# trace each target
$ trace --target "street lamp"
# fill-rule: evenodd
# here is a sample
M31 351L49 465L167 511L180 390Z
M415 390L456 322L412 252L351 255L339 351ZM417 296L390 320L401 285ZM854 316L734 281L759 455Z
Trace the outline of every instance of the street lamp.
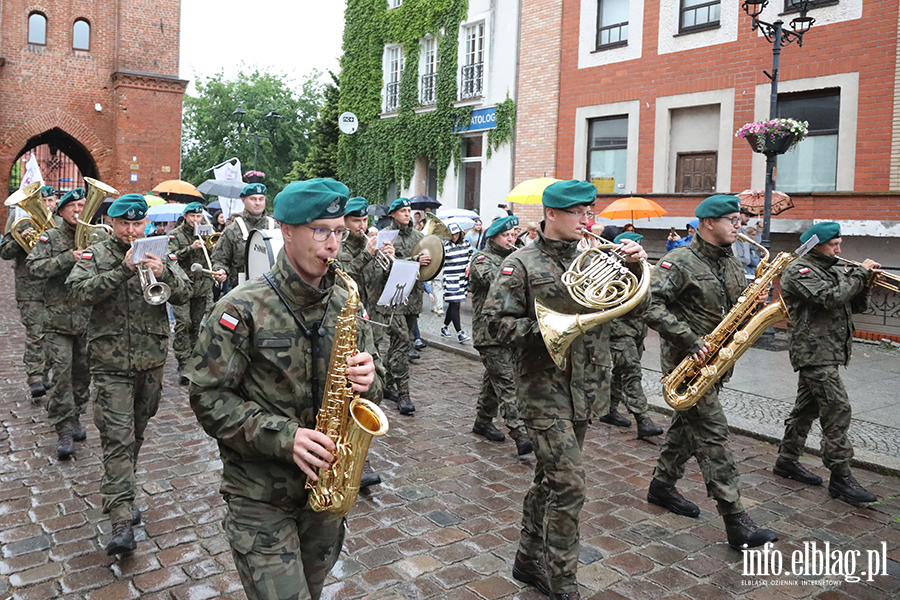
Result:
M270 141L274 143L274 131L276 120L283 116L271 109L265 116L269 123L269 132L267 136ZM233 116L237 117L239 129L239 133L243 134L245 126L243 121L247 111L239 104L238 108L233 111ZM257 170L258 140L259 134L257 126L251 131L249 126L247 126L247 133L252 133L254 137L254 156L253 171Z
M771 81L769 120L777 118L778 86L778 77L781 47L789 45L795 41L802 47L804 35L816 21L806 13L815 5L815 0L789 0L789 7L799 9L799 16L791 20L790 30L784 29L782 19L771 23L760 20L759 16L768 4L768 0L745 0L741 8L752 18L752 31L761 30L767 40L773 44L773 62L772 73L764 72ZM774 187L774 177L777 160L777 152L766 151L766 173L762 243L767 249L771 246L770 237L772 194Z

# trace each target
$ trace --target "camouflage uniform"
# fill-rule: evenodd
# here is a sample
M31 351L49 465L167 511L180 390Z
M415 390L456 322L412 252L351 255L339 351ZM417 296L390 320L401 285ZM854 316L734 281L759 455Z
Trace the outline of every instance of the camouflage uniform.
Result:
M536 298L552 310L568 314L591 312L573 300L559 280L578 253L578 243L547 239L541 231L534 243L516 251L504 260L489 292L483 308L490 336L502 344L517 346L520 352L518 367L518 392L520 413L534 447L536 462L533 484L524 499L519 552L529 557L545 559L549 571L550 587L555 594L577 592L576 574L579 552L579 516L587 492L581 456L588 420L607 413L612 364L609 349L609 325L603 324L576 338L571 345L565 370L558 370L546 349L535 317L534 304Z
M310 327L325 319L316 370L319 376L318 395L314 396L310 380L312 372L310 344L276 293L262 280L250 281L227 295L214 307L200 335L199 352L195 352L184 371L192 383L190 390L191 405L206 433L217 439L223 465L221 491L229 507L223 525L245 590L249 599L316 599L320 595L326 576L338 558L344 534L343 519L326 512L316 513L307 505L306 477L293 460L293 443L298 427L315 429L318 404L323 394L336 321L348 297L343 285L334 285L334 274L328 273L316 289L299 278L281 250L270 275L286 300ZM382 371L368 325L357 319L357 348L371 353L376 359L376 381L363 396L380 401Z
M58 432L72 429L85 411L89 397L90 375L87 347L86 331L90 308L78 305L70 299L66 279L77 261L72 252L75 248L75 227L65 222L59 227L51 229L42 234L27 259L27 265L32 276L45 282L44 311L43 328L48 364L53 369L54 385L50 390L47 407L50 422Z
M390 343L387 355L386 374L386 386L394 388L402 396L409 396L409 353L415 322L422 309L424 286L423 281L417 281L405 304L393 308L377 305L373 307L374 317L377 321L388 324L387 333ZM393 244L396 259L412 260L412 250L416 243L425 236L412 226L401 227L395 220L386 230L400 229L399 233ZM373 289L376 293L371 296L376 303L384 289L389 273L376 265L367 268L367 273L372 276Z
M14 260L15 295L21 320L25 328L25 347L23 360L29 385L43 382L47 373L46 360L42 329L43 313L44 281L31 275L26 264L27 254L8 231L0 242L0 258L7 260ZM7 230L12 222L12 216L7 225Z
M86 249L73 268L66 282L70 289L72 302L92 307L87 332L90 370L93 381L94 422L100 432L104 470L101 486L103 512L110 514L111 523L129 520L135 495L135 468L147 424L157 411L161 393L162 373L168 350L169 322L165 304L153 306L145 302L139 276L123 263L130 246L114 237ZM180 304L189 300L189 281L173 257L163 257L164 270L158 280L171 287L170 304Z
M498 344L496 339L489 334L487 322L483 312L483 307L492 283L503 260L515 250L502 248L491 239L487 241L485 248L474 255L469 266L469 285L473 299L473 313L472 326L474 346L480 353L485 370L477 405L476 423L491 423L494 417L501 411L506 426L512 434L523 429L524 425L519 415L518 398L516 392L516 361L514 348Z
M223 269L227 272L227 283L230 289L235 289L238 285L238 275L245 272L246 262L246 240L236 219L224 229L221 236L215 245L211 257L214 272ZM254 217L244 211L237 216L244 221L248 234L254 229L269 230L270 218L266 213L259 217Z
M642 372L641 361L644 348L644 341L648 328L643 317L629 314L611 321L610 346L612 351L613 365L610 410L615 411L619 404L623 404L635 416L644 414L647 410L648 403L642 387Z
M179 365L183 365L190 356L197 339L202 319L207 310L207 305L211 298L214 280L208 273L194 273L190 267L196 262L205 269L209 269L203 249L194 249L190 246L199 238L194 235L194 226L185 221L182 225L174 229L169 237L168 251L175 255L181 268L189 277L191 283L190 300L182 305L173 305L173 312L176 320L173 344L173 350Z
M851 419L851 405L838 372L838 365L848 365L851 355L853 327L852 314L862 312L867 308L869 297L868 279L869 271L860 267L852 267L845 273L843 267L836 267L837 259L813 250L790 265L781 278L782 295L791 317L789 328L791 365L799 374L797 399L793 410L785 422L785 433L778 455L797 461L802 453L813 421L819 417L822 429L822 454L825 467L839 474L848 474L853 449L847 434Z
M660 333L662 371L668 374L686 357L700 350L705 342L701 336L711 333L736 302L746 286L743 267L729 246L721 247L710 244L697 234L689 245L676 248L663 257L651 275L651 306L645 314L647 324ZM732 455L726 446L729 436L727 420L718 399L718 391L729 377L728 373L690 410L675 412L653 476L665 484L674 486L684 473L684 464L693 456L698 460L707 488L708 496L717 500L719 513L724 516L744 512L740 497L740 478Z

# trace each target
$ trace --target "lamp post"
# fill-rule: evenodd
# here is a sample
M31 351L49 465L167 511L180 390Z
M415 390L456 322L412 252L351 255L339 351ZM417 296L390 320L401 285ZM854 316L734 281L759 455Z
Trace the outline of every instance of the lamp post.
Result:
M761 30L767 40L773 44L773 60L772 73L764 72L771 81L769 120L777 118L778 88L778 79L781 48L796 41L802 47L803 35L814 25L814 19L806 14L815 3L815 0L790 0L789 5L799 10L799 16L790 21L790 30L784 29L782 20L778 19L773 24L760 20L759 16L768 4L768 0L744 0L742 8L752 19L752 31ZM764 206L762 244L767 248L771 247L770 234L772 199L777 159L777 152L766 151L766 172Z
M274 142L274 129L276 120L283 116L272 109L264 116L270 122L269 132L267 135L270 141ZM246 132L252 133L254 140L254 154L253 171L257 170L258 141L259 137L258 127L254 127L251 132L249 125ZM238 108L234 110L232 114L238 119L239 133L243 133L245 125L243 121L247 111L239 104Z

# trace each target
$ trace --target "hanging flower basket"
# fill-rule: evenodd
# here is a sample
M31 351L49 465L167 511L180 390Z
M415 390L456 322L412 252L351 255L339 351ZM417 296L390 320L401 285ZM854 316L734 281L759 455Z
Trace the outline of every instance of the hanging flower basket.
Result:
M244 176L248 183L262 183L265 177L265 173L260 171L247 171Z
M783 154L805 138L808 132L808 122L786 118L782 118L745 124L736 132L735 136L746 139L754 152L766 154Z

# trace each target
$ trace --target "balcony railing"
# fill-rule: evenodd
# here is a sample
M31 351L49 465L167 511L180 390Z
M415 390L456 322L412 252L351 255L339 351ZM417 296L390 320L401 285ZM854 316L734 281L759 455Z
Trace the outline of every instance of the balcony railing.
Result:
M483 63L475 63L477 64L466 65L462 67L462 80L461 99L477 98L483 96Z
M422 75L421 80L421 91L420 102L422 106L431 106L435 104L436 81L437 75L435 72L430 74Z
M385 94L385 112L390 112L397 111L399 107L400 95L400 82L395 82L387 83Z
M626 45L628 40L628 21L599 28L597 33L596 46L597 50Z

